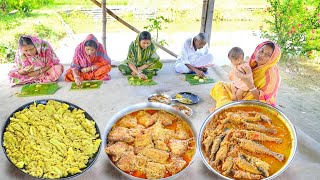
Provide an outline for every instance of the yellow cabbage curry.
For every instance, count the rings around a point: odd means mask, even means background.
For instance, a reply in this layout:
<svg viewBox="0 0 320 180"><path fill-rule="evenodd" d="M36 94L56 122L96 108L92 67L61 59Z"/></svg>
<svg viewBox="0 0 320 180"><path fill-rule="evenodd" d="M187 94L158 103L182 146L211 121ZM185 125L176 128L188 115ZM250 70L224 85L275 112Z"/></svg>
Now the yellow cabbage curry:
<svg viewBox="0 0 320 180"><path fill-rule="evenodd" d="M195 137L191 129L187 123L179 117L162 110L139 110L123 117L114 124L107 137L107 146L105 147L105 151L114 164L120 169L126 173L136 177L151 179L156 179L168 177L178 173L186 167L190 162L195 153L196 147Z"/></svg>
<svg viewBox="0 0 320 180"><path fill-rule="evenodd" d="M210 166L225 176L237 179L262 179L270 176L274 174L284 166L288 159L292 150L292 137L290 131L281 119L279 114L272 114L267 110L256 107L237 107L222 111L213 117L210 122L206 126L202 135L202 151L206 159Z"/></svg>

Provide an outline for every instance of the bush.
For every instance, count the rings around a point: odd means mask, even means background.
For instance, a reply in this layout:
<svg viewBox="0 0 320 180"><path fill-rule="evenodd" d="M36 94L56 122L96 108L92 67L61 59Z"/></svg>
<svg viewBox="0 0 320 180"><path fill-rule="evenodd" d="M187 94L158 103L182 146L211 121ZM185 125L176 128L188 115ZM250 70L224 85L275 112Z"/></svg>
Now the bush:
<svg viewBox="0 0 320 180"><path fill-rule="evenodd" d="M267 13L272 17L266 21L269 26L268 30L261 27L262 35L264 38L268 38L278 43L282 49L284 57L289 56L309 56L310 52L320 52L320 33L319 29L320 25L320 3L316 0L294 0L296 1L288 0L268 0L271 6L267 8Z"/></svg>

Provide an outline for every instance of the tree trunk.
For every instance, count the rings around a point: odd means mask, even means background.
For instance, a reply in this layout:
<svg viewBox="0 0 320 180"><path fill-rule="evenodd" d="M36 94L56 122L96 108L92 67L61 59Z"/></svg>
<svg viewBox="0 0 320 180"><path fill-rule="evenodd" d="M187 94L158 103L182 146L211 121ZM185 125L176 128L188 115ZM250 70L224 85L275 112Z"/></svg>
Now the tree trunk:
<svg viewBox="0 0 320 180"><path fill-rule="evenodd" d="M106 14L106 0L102 0L102 41L105 51L106 49L106 25L107 21Z"/></svg>

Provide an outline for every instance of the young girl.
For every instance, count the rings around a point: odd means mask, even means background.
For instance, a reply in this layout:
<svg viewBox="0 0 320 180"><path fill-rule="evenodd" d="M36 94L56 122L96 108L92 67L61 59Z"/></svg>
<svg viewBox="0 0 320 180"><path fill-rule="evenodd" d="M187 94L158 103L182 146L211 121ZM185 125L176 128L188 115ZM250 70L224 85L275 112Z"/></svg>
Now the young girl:
<svg viewBox="0 0 320 180"><path fill-rule="evenodd" d="M19 84L42 83L47 83L57 81L63 72L63 66L59 62L59 58L57 57L49 43L36 37L27 35L24 35L19 38L19 48L16 54L15 61L15 65L9 73L9 77L11 86Z"/></svg>
<svg viewBox="0 0 320 180"><path fill-rule="evenodd" d="M142 31L136 38L136 40L131 43L129 49L128 55L126 60L121 64L118 67L120 71L123 75L136 75L141 79L145 79L147 78L146 74L156 75L158 70L159 71L162 67L162 63L160 62L160 58L156 52L156 48L151 39L151 34L146 31Z"/></svg>
<svg viewBox="0 0 320 180"><path fill-rule="evenodd" d="M229 59L233 65L233 69L232 70L229 74L229 79L232 81L231 88L233 96L232 99L233 101L238 100L242 100L244 96L244 93L251 91L247 85L241 80L241 78L245 78L249 79L253 84L253 77L251 68L248 63L244 61L244 53L242 49L238 47L234 47L229 51L228 56Z"/></svg>
<svg viewBox="0 0 320 180"><path fill-rule="evenodd" d="M111 61L104 49L102 44L98 42L95 36L90 33L85 40L76 47L72 63L71 62L71 67L67 70L65 78L66 81L74 81L78 86L81 85L82 81L87 80L110 80L110 75L109 77L108 73L111 69Z"/></svg>

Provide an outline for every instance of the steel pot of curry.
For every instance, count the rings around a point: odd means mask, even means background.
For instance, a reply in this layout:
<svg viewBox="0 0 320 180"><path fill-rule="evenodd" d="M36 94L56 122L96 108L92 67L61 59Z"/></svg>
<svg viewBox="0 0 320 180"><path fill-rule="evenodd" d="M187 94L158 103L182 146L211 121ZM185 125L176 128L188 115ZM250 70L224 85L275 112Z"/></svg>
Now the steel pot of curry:
<svg viewBox="0 0 320 180"><path fill-rule="evenodd" d="M200 150L200 156L207 168L221 177L227 179L272 179L276 177L286 170L293 159L296 152L297 144L297 137L294 127L288 118L278 109L260 101L239 101L227 104L217 109L207 117L200 130L197 143Z"/></svg>
<svg viewBox="0 0 320 180"><path fill-rule="evenodd" d="M193 163L197 148L196 130L187 116L181 112L166 104L152 102L138 104L132 105L120 111L112 117L105 129L103 137L103 147L112 165L124 175L132 179L172 179L177 177L184 173L190 166Z"/></svg>

